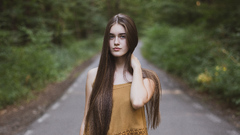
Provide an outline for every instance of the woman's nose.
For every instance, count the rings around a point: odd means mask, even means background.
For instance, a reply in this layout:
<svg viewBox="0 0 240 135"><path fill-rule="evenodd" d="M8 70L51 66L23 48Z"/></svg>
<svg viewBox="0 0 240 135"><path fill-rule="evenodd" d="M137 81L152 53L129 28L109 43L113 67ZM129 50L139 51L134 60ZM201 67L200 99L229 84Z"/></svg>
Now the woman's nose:
<svg viewBox="0 0 240 135"><path fill-rule="evenodd" d="M116 37L114 43L114 45L119 45L119 41L118 37Z"/></svg>

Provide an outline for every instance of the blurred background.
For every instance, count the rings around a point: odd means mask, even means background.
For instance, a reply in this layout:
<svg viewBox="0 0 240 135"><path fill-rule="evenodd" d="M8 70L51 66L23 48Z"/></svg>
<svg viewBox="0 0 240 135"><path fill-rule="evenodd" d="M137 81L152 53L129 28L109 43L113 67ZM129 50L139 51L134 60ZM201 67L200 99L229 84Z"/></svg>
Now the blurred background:
<svg viewBox="0 0 240 135"><path fill-rule="evenodd" d="M198 91L210 94L239 110L240 106L240 15L240 0L200 0L198 1L190 0L98 0L6 0L0 0L0 109L3 109L9 105L16 104L22 100L30 100L35 98L33 93L41 91L49 83L65 80L74 67L98 53L101 49L105 26L108 20L114 15L118 13L123 13L128 15L134 19L138 28L140 39L144 45L142 51L144 57L162 69L172 74L179 76L193 88Z"/></svg>

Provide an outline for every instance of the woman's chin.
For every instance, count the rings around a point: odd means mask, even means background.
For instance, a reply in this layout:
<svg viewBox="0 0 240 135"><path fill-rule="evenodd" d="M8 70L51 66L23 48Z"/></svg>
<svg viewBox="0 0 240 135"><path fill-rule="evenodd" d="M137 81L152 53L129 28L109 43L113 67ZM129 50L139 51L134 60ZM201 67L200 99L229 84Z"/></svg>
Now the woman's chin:
<svg viewBox="0 0 240 135"><path fill-rule="evenodd" d="M113 53L111 54L115 57L122 57L126 54L118 53Z"/></svg>

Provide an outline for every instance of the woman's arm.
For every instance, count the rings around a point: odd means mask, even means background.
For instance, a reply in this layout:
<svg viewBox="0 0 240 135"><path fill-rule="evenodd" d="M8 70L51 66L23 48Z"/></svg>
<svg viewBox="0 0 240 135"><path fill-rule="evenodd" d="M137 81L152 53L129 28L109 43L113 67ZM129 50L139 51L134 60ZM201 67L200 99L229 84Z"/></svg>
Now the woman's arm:
<svg viewBox="0 0 240 135"><path fill-rule="evenodd" d="M89 70L89 71L87 75L86 87L85 98L85 108L84 115L80 130L80 135L83 135L85 127L85 121L89 106L90 95L91 95L92 90L92 86L96 76L97 70L97 68L96 68Z"/></svg>
<svg viewBox="0 0 240 135"><path fill-rule="evenodd" d="M131 103L134 109L137 109L143 107L145 103L147 103L151 98L154 92L154 88L155 86L154 82L150 79L145 78L143 80L142 73L141 65L138 59L133 55L132 54L131 63L133 70L133 77L131 89L130 95Z"/></svg>

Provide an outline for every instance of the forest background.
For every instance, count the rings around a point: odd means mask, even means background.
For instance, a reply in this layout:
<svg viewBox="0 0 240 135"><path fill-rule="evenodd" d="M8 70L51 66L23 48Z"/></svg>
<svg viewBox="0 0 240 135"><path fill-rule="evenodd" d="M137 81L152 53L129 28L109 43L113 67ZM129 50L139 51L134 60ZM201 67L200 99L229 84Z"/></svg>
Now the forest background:
<svg viewBox="0 0 240 135"><path fill-rule="evenodd" d="M4 109L8 105L16 104L22 100L30 100L34 99L34 92L40 91L50 83L64 80L75 66L81 64L84 60L88 59L100 51L105 27L109 18L118 13L123 13L129 15L134 19L139 31L140 38L144 43L142 51L145 57L159 67L172 74L179 76L193 88L197 91L207 93L212 95L216 98L225 102L231 106L240 109L240 23L240 1L236 0L223 0L219 1L211 0L201 0L197 1L189 0L150 0L146 1L142 0L72 0L0 0L0 109Z"/></svg>

